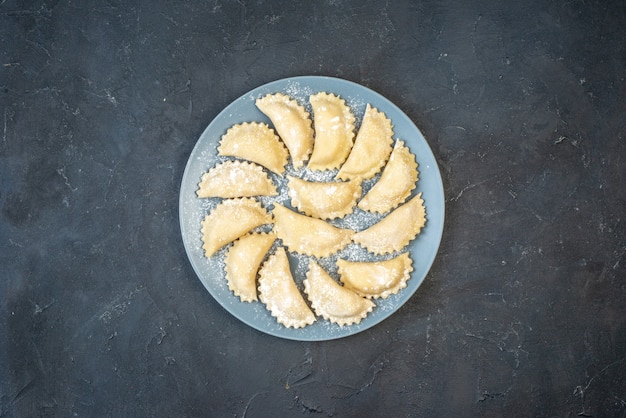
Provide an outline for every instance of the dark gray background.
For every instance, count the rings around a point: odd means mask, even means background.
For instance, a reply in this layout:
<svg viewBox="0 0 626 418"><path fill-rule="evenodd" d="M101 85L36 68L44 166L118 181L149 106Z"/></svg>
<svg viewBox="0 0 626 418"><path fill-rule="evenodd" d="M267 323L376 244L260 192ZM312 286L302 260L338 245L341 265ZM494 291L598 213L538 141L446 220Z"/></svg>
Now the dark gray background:
<svg viewBox="0 0 626 418"><path fill-rule="evenodd" d="M626 15L624 1L441 1L435 2L323 1L309 2L273 1L0 1L0 416L395 416L626 416L626 315L625 138ZM329 75L360 83L386 96L411 117L427 138L440 165L446 192L446 223L441 249L430 273L414 297L392 317L368 331L337 341L309 343L282 340L252 330L216 304L195 275L183 249L178 222L178 191L184 167L197 138L217 113L240 95L266 82L297 75Z"/></svg>

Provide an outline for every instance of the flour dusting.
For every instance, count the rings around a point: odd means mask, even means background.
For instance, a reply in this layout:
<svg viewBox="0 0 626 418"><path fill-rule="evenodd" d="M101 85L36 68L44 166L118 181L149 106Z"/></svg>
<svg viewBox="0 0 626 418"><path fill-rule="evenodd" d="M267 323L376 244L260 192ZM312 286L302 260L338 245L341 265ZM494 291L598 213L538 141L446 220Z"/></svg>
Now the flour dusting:
<svg viewBox="0 0 626 418"><path fill-rule="evenodd" d="M315 260L323 269L339 282L337 259L343 259L351 261L368 262L385 260L398 256L401 252L382 255L374 255L356 243L350 243L340 251L328 257L317 258L288 251L288 256L294 280L306 301L302 283L306 276L311 260ZM278 195L256 197L263 207L271 213L275 205L279 204L294 210L289 196L287 175L313 182L337 182L338 169L321 171L307 169L306 162L302 168L294 169L290 158L282 176L263 168L276 187ZM338 228L349 229L357 232L362 231L376 224L387 215L367 212L355 206L351 213L340 219L334 219L327 221ZM295 80L289 82L280 91L296 101L303 106L313 120L314 116L309 97L320 92ZM212 285L228 293L225 275L225 255L232 244L228 244L217 252L214 256L203 260L206 267L222 273L210 278ZM367 103L361 96L340 96L350 108L355 119L355 139L361 124ZM223 162L237 159L218 155L216 149L203 149L196 158L205 162L207 170ZM253 302L255 315L255 320L262 322L275 329L281 328L269 314L261 302ZM202 199L199 206L201 213L193 216L193 221L198 223L222 201L217 198ZM375 300L374 314L396 310L398 295L393 295L385 300ZM316 323L310 327L322 327L325 334L331 337L345 332L345 328L333 324L318 317ZM380 172L375 176L362 182L362 193L358 200L362 199L380 178ZM267 93L256 95L251 93L243 98L252 106L255 107L255 101ZM255 232L268 232L273 229L271 224L257 227ZM269 250L269 255L284 243L278 238ZM363 327L362 323L346 326L356 332ZM232 304L240 301L234 296L228 300ZM214 143L219 145L220 138L214 138ZM263 121L272 128L271 122ZM241 122L255 122L246 120Z"/></svg>

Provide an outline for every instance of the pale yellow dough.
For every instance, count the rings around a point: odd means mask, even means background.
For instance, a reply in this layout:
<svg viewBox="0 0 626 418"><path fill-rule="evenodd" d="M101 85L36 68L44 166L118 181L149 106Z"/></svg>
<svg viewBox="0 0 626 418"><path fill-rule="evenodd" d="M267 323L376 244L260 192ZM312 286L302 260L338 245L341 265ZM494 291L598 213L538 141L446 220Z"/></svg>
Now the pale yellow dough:
<svg viewBox="0 0 626 418"><path fill-rule="evenodd" d="M415 156L401 139L394 142L392 120L368 103L355 138L355 117L344 99L334 94L320 92L309 96L311 114L298 101L283 93L268 94L255 101L257 108L268 117L272 125L251 121L231 126L221 138L216 150L221 161L202 175L196 193L199 198L218 198L223 199L201 222L202 247L207 258L222 254L228 289L243 302L261 301L278 323L289 328L302 328L316 322L316 315L342 327L360 323L376 306L372 299L385 299L405 288L413 270L413 261L407 249L408 244L420 233L427 220L421 192L410 199L420 176ZM365 248L377 261L352 261L335 257L339 282L320 266L320 259L337 254L353 242ZM357 206L360 210L379 214L379 222L360 232L334 226L334 219L346 218L344 225L354 225L351 216ZM294 278L287 252L308 256L309 268L300 288L300 277ZM287 186L290 208L272 200L274 208L268 212L255 196L279 196L277 185ZM306 174L323 175L325 181L311 181L299 171L306 165ZM363 198L363 181L369 179L374 183ZM289 161L293 170L288 176L285 169ZM258 232L269 228L268 224L273 224L271 232ZM334 170L327 173L311 173L317 171Z"/></svg>
<svg viewBox="0 0 626 418"><path fill-rule="evenodd" d="M235 125L228 129L226 133L222 136L218 149L218 155L236 157L257 163L278 174L282 174L288 161L288 151L280 140L273 129L264 123L250 122Z"/></svg>
<svg viewBox="0 0 626 418"><path fill-rule="evenodd" d="M405 145L403 141L398 140L384 169L380 178L358 204L359 208L366 211L381 213L385 213L393 209L403 202L410 196L411 192L416 186L419 174L415 157Z"/></svg>
<svg viewBox="0 0 626 418"><path fill-rule="evenodd" d="M291 205L310 216L322 219L327 219L342 218L346 215L352 212L357 200L361 195L361 180L357 179L345 182L312 182L288 175L288 193L291 200Z"/></svg>
<svg viewBox="0 0 626 418"><path fill-rule="evenodd" d="M296 328L301 328L311 324L315 321L315 316L309 308L294 281L290 268L286 252L283 247L278 247L275 253L268 258L259 271L259 299L265 304L271 315L275 317L277 321L287 327Z"/></svg>
<svg viewBox="0 0 626 418"><path fill-rule="evenodd" d="M354 233L354 230L338 228L323 220L300 214L281 205L276 203L273 210L274 218L274 228L278 237L282 240L284 244L290 251L311 256L320 257L326 257L341 250L351 241L351 237Z"/></svg>
<svg viewBox="0 0 626 418"><path fill-rule="evenodd" d="M287 147L291 156L292 164L295 169L299 169L309 157L313 149L314 135L310 114L294 99L281 93L269 94L255 101L257 108L270 118L278 134Z"/></svg>
<svg viewBox="0 0 626 418"><path fill-rule="evenodd" d="M358 232L353 235L352 240L374 254L384 254L402 250L409 242L415 238L425 224L426 221L424 204L420 192L416 196L403 205L397 208L376 224L363 231Z"/></svg>
<svg viewBox="0 0 626 418"><path fill-rule="evenodd" d="M225 269L228 286L230 290L244 302L250 302L258 300L257 295L257 287L256 278L259 267L276 238L274 232L268 233L253 233L247 234L237 239L229 249L225 258Z"/></svg>
<svg viewBox="0 0 626 418"><path fill-rule="evenodd" d="M387 118L385 114L367 104L365 113L351 151L345 163L344 163L336 177L339 179L347 180L359 177L365 179L369 179L378 173L386 163L392 151L393 137L393 129L391 120Z"/></svg>
<svg viewBox="0 0 626 418"><path fill-rule="evenodd" d="M355 119L350 109L341 98L335 95L322 92L311 96L309 100L313 109L314 117L315 138L313 151L307 167L312 170L326 170L339 168L349 155L353 144L354 136L354 125Z"/></svg>
<svg viewBox="0 0 626 418"><path fill-rule="evenodd" d="M351 289L359 295L368 298L386 298L390 295L397 294L399 290L405 288L410 277L410 273L413 271L412 262L408 252L406 252L396 257L388 260L365 262L358 262L339 259L337 261L338 272L340 276L340 280L346 289Z"/></svg>
<svg viewBox="0 0 626 418"><path fill-rule="evenodd" d="M269 177L263 170L261 166L253 163L241 161L227 161L217 165L202 175L197 192L197 196L201 198L217 197L220 198L229 198L259 196L273 196L278 194L275 185Z"/></svg>
<svg viewBox="0 0 626 418"><path fill-rule="evenodd" d="M206 216L202 222L201 231L204 251L206 256L210 257L222 247L240 237L260 225L272 223L272 215L265 210L258 201L252 198L242 198L238 199L229 199L225 200L219 204Z"/></svg>
<svg viewBox="0 0 626 418"><path fill-rule="evenodd" d="M310 260L309 267L306 278L303 282L305 291L313 309L317 316L321 316L325 319L342 326L360 323L375 306L373 302L358 295L354 292L342 286L338 283L321 267L314 260Z"/></svg>

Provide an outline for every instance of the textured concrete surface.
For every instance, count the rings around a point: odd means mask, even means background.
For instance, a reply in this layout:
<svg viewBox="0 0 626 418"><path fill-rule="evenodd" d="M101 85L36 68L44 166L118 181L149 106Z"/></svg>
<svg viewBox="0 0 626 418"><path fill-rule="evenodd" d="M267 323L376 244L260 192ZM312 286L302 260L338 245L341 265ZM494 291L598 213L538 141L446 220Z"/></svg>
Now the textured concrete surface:
<svg viewBox="0 0 626 418"><path fill-rule="evenodd" d="M623 1L341 1L307 2L275 1L2 1L0 8L0 417L60 416L383 416L406 417L463 416L626 417L626 91L626 13ZM295 75L327 75L354 81L381 93L400 107L422 129L440 165L446 194L446 227L438 256L426 280L411 300L386 321L360 334L334 341L307 343L278 339L249 328L221 308L200 283L186 258L178 223L178 192L186 160L203 129L230 102L260 84Z"/></svg>

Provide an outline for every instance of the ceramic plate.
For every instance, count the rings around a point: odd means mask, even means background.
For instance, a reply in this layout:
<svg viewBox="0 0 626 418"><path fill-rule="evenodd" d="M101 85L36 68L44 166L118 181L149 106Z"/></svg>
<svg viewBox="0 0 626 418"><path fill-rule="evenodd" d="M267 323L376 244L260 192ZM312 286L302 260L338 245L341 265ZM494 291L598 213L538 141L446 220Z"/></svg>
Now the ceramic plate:
<svg viewBox="0 0 626 418"><path fill-rule="evenodd" d="M198 140L188 160L181 184L179 213L183 242L190 261L201 282L220 305L244 323L260 331L282 338L304 341L317 341L341 338L363 331L379 323L390 316L409 300L424 280L436 256L442 235L444 222L444 191L438 166L429 145L415 124L394 104L379 94L356 83L334 78L315 76L304 76L279 80L259 87L240 97L223 110L208 126ZM226 158L217 156L216 148L221 137L233 124L253 121L264 122L272 126L268 118L255 107L255 100L269 93L281 92L294 98L312 114L308 100L309 95L323 91L341 96L351 108L357 120L357 130L367 103L385 113L391 119L394 129L394 139L402 139L414 154L419 165L419 180L413 194L421 192L426 207L427 221L420 234L408 245L414 268L406 287L388 298L375 300L376 307L360 324L341 327L318 317L316 322L304 328L296 329L287 328L277 323L261 302L243 303L228 289L224 269L225 247L210 258L204 257L200 231L202 219L219 203L219 199L198 199L195 193L202 174ZM320 264L336 276L336 270L332 271L338 256L350 257L362 260L375 258L353 243L333 258L321 260ZM354 214L343 220L332 221L338 226L347 223L355 229L361 230L376 222L376 218L357 209ZM268 172L278 187L280 196L259 198L266 208L271 209L273 203L278 202L289 206L285 179ZM308 262L307 257L290 253L290 261L296 282L301 289ZM297 173L288 164L287 173L301 176L302 169ZM364 192L375 182L376 178L364 184Z"/></svg>

